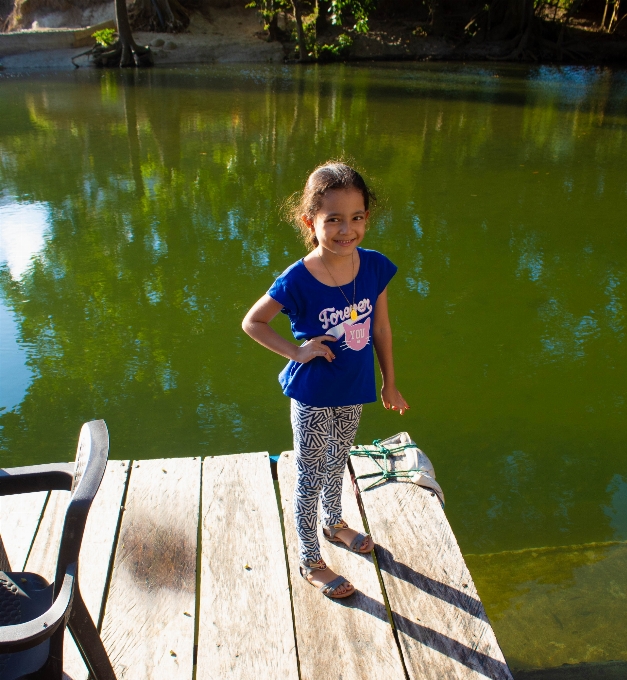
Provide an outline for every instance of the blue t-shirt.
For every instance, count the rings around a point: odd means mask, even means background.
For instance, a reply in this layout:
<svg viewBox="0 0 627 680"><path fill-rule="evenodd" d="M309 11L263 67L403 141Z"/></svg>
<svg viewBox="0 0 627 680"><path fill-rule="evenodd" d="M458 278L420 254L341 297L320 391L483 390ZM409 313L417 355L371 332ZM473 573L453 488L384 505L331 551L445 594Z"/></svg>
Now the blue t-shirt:
<svg viewBox="0 0 627 680"><path fill-rule="evenodd" d="M327 343L336 357L330 363L323 357L316 357L307 363L289 362L279 376L279 381L286 395L307 405L319 407L344 406L373 402L377 400L375 383L373 347L371 333L376 301L398 269L388 258L376 251L359 248L360 266L355 281L355 302L358 314L357 321L351 321L350 309L353 299L353 282L342 286L349 303L338 287L321 283L307 269L303 261L299 260L284 271L269 289L268 295L284 306L282 312L288 315L294 337L303 341L326 334L336 337L338 341Z"/></svg>

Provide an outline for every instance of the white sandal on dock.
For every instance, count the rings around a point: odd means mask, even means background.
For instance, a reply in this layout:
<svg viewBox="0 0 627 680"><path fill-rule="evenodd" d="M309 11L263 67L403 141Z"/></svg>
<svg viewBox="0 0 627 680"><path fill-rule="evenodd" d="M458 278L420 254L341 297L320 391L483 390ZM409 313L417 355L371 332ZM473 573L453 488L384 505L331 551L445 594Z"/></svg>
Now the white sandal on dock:
<svg viewBox="0 0 627 680"><path fill-rule="evenodd" d="M309 583L318 589L322 594L331 599L341 599L352 595L355 591L354 586L341 575L337 577L328 583L317 586L307 578L311 574L316 571L322 571L327 569L327 565L321 558L318 562L302 561L299 566L301 576ZM335 591L343 584L347 585L349 589L346 593L339 595L334 595Z"/></svg>
<svg viewBox="0 0 627 680"><path fill-rule="evenodd" d="M340 531L350 528L344 520L341 520L340 523L330 526L323 525L323 535L329 542L336 543L340 543L353 552L364 554L371 552L374 547L374 543L371 544L371 536L368 534L358 533L349 544L345 542L340 538L336 538L336 534ZM371 546L366 550L362 549L364 545L364 541L368 541L366 545Z"/></svg>

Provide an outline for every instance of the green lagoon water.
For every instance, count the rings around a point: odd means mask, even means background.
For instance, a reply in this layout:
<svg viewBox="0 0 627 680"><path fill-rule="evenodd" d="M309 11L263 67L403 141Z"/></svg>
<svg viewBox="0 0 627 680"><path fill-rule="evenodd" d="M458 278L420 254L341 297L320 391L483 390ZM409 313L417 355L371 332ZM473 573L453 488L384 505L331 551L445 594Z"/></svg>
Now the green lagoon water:
<svg viewBox="0 0 627 680"><path fill-rule="evenodd" d="M0 457L3 467L72 459L80 423L93 417L107 420L113 458L192 456L266 450L276 454L292 446L287 404L276 378L285 361L256 345L239 329L243 315L285 267L305 253L292 228L281 219L281 201L298 189L316 163L341 155L353 158L372 180L380 199L363 246L381 250L400 267L389 289L399 387L412 407L404 417L367 405L357 438L362 444L406 429L431 458L447 497L447 513L509 662L514 669L627 660L627 182L627 73L608 69L458 65L338 66L321 67L216 66L135 73L89 71L0 75ZM278 319L279 332L289 333L285 319Z"/></svg>

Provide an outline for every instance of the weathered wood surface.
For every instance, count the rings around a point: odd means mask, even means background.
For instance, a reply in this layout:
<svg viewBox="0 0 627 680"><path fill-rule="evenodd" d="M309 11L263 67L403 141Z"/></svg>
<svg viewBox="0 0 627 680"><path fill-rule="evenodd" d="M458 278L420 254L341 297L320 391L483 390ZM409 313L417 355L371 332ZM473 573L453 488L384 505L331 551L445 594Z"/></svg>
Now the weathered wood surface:
<svg viewBox="0 0 627 680"><path fill-rule="evenodd" d="M70 499L70 491L55 490L51 492L25 567L24 571L37 573L49 582L53 581L55 577L61 536L66 512Z"/></svg>
<svg viewBox="0 0 627 680"><path fill-rule="evenodd" d="M448 521L437 497L431 492L408 481L395 480L360 493L370 531L376 544L376 553L409 676L413 680L465 679L487 677L496 680L511 680L511 676ZM366 458L350 457L356 476L375 471L376 465ZM399 454L394 463L404 470L404 454ZM357 481L361 489L366 488L375 478Z"/></svg>
<svg viewBox="0 0 627 680"><path fill-rule="evenodd" d="M121 507L128 474L129 462L109 460L99 489L90 509L81 546L79 561L79 583L82 596L95 624L98 625L116 534ZM64 637L64 672L65 680L87 680L88 674L87 669L73 640L68 631Z"/></svg>
<svg viewBox="0 0 627 680"><path fill-rule="evenodd" d="M47 490L26 494L22 494L0 497L0 570L7 571L23 571L27 557L33 541L48 494Z"/></svg>
<svg viewBox="0 0 627 680"><path fill-rule="evenodd" d="M201 462L198 458L133 461L102 630L102 638L119 680L181 680L192 678L195 614L197 536L200 499Z"/></svg>
<svg viewBox="0 0 627 680"><path fill-rule="evenodd" d="M198 680L263 677L309 680L404 679L403 664L391 630L372 559L321 541L322 555L332 568L352 581L358 590L353 597L333 602L300 577L292 505L295 472L292 451L280 458L279 470L289 571L288 575L267 454L243 454L206 459L204 466L199 641ZM87 523L81 554L79 578L84 599L96 623L99 619L111 558L114 566L101 634L120 680L192 679L196 585L197 538L200 500L201 461L189 459L139 461L132 465L116 554L112 555L128 471L127 462L110 461ZM408 482L391 482L361 494L410 680L490 678L512 680L450 526L435 495ZM42 493L0 498L2 546L0 556L14 570L25 569L53 579L69 492ZM86 680L87 672L70 637L66 635L65 680ZM348 473L343 488L344 519L355 529L364 530ZM357 475L374 469L367 459L351 459ZM290 610L288 576L292 587L294 620ZM295 629L300 675L297 668L293 625ZM403 468L402 453L396 461Z"/></svg>
<svg viewBox="0 0 627 680"><path fill-rule="evenodd" d="M394 680L402 680L405 676L384 603L376 571L370 555L356 554L321 539L321 550L323 558L333 570L349 579L358 591L350 597L340 600L329 600L300 576L297 544L292 505L295 476L293 452L285 452L279 458L278 473L284 517L285 535L292 588L294 615L301 680L350 680L380 678ZM342 499L344 519L356 530L364 531L361 517L348 473L344 480Z"/></svg>
<svg viewBox="0 0 627 680"><path fill-rule="evenodd" d="M298 674L287 569L276 496L267 453L251 453L206 458L203 467L202 502L202 548L197 680L269 678L276 680L298 680Z"/></svg>

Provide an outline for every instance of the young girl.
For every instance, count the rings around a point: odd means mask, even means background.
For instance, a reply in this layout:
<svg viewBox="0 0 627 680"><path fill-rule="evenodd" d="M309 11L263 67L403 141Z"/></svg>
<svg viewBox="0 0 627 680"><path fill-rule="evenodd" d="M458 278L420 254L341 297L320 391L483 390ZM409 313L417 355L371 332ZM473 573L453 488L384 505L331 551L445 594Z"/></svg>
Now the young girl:
<svg viewBox="0 0 627 680"><path fill-rule="evenodd" d="M262 345L290 360L279 377L284 393L291 398L291 413L297 474L294 499L295 520L298 537L301 575L328 597L341 598L351 595L355 590L352 584L332 571L321 558L317 532L317 513L319 497L322 505L323 535L330 541L343 543L351 550L365 554L374 548L371 536L358 533L342 521L341 494L345 466L358 426L363 404L376 401L373 344L376 351L383 380L381 395L384 407L403 412L410 407L395 386L392 350L392 335L388 316L387 285L398 268L379 252L358 248L364 237L373 195L358 172L343 163L330 162L317 168L309 177L293 216L310 250L307 256L288 267L247 314L242 325L245 332ZM281 337L268 325L279 312L287 313L295 339L305 342L298 346Z"/></svg>

